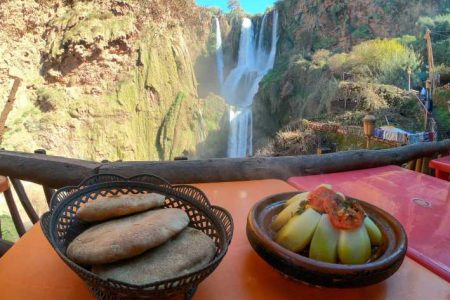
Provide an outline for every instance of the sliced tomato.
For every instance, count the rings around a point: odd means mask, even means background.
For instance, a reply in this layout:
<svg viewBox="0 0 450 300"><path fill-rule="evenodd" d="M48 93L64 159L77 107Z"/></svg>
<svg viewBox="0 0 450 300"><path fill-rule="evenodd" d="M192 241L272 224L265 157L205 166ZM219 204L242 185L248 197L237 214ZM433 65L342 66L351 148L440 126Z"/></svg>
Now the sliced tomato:
<svg viewBox="0 0 450 300"><path fill-rule="evenodd" d="M334 201L325 201L324 206L325 211L329 216L330 220L334 227L341 229L354 229L359 227L363 223L365 214L363 209L360 204L353 200L343 200L339 197L335 197Z"/></svg>
<svg viewBox="0 0 450 300"><path fill-rule="evenodd" d="M320 213L324 213L325 212L324 205L324 201L333 201L336 195L336 194L333 190L328 188L324 186L320 186L315 189L314 190L309 192L307 199L309 203L310 206Z"/></svg>

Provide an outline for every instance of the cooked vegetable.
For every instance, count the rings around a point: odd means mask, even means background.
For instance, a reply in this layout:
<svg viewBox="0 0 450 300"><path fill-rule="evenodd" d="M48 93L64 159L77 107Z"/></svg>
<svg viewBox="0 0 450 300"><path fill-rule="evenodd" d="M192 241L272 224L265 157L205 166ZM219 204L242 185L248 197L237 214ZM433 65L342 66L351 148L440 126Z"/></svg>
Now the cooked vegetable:
<svg viewBox="0 0 450 300"><path fill-rule="evenodd" d="M366 262L370 257L371 253L371 246L370 239L365 226L360 226L356 229L344 230L340 230L339 238L338 243L338 256L341 263L346 264L362 264Z"/></svg>
<svg viewBox="0 0 450 300"><path fill-rule="evenodd" d="M291 198L287 200L284 204L285 208L286 207L295 202L298 203L299 203L304 200L307 200L307 195L308 197L309 192L306 192L298 194Z"/></svg>
<svg viewBox="0 0 450 300"><path fill-rule="evenodd" d="M301 196L297 195L287 201L291 201L291 205L289 205L282 210L275 218L272 224L272 229L276 231L277 231L288 222L290 218L294 216L298 211L300 207L300 203L307 200L302 199L305 197L299 197ZM294 199L295 201L290 200Z"/></svg>
<svg viewBox="0 0 450 300"><path fill-rule="evenodd" d="M382 236L381 232L376 224L375 224L367 215L364 220L364 224L368 233L370 240L372 245L378 246L382 244Z"/></svg>
<svg viewBox="0 0 450 300"><path fill-rule="evenodd" d="M321 217L321 215L311 208L307 208L302 214L298 214L292 217L281 229L276 236L276 242L286 248L292 251L297 252L302 251L310 242Z"/></svg>
<svg viewBox="0 0 450 300"><path fill-rule="evenodd" d="M337 259L337 247L339 236L339 230L335 228L331 223L327 214L323 214L316 229L311 242L309 253L310 258L326 262L336 263Z"/></svg>
<svg viewBox="0 0 450 300"><path fill-rule="evenodd" d="M364 211L360 204L353 200L347 199L343 201L340 196L334 197L334 201L325 201L323 202L326 213L329 214L331 223L337 228L342 229L354 229L360 227L363 222L364 216Z"/></svg>
<svg viewBox="0 0 450 300"><path fill-rule="evenodd" d="M330 185L320 185L315 189L308 194L307 199L311 207L315 209L316 211L321 213L325 212L324 206L324 202L328 200L328 201L332 201L336 196L336 192L332 190Z"/></svg>
<svg viewBox="0 0 450 300"><path fill-rule="evenodd" d="M371 245L378 246L382 244L382 235L380 230L374 222L367 216L359 203L355 200L347 199L344 194L333 191L330 185L320 185L311 192L299 194L286 201L287 205L273 221L272 226L274 230L280 229L276 236L275 241L284 247L295 252L303 251L309 244L309 257L321 261L333 263L339 262L346 264L361 264L367 262L371 255Z"/></svg>

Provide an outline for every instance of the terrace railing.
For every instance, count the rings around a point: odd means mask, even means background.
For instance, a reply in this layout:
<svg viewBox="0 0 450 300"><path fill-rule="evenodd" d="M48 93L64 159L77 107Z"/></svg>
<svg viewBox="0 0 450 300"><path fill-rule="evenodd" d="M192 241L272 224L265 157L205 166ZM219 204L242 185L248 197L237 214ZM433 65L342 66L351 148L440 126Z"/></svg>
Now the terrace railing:
<svg viewBox="0 0 450 300"><path fill-rule="evenodd" d="M128 177L146 173L154 174L164 178L174 184L272 179L287 180L289 177L337 172L391 165L405 165L413 170L422 171L427 164L425 158L429 158L450 153L450 139L445 141L409 145L395 148L376 150L361 150L315 155L271 157L229 158L197 160L157 161L104 162L100 163L96 162L46 155L41 151L34 153L26 153L0 150L0 174L9 178L25 211L33 223L38 222L38 217L27 196L20 180L33 182L43 186L47 201L49 201L54 188L78 184L87 177L97 174L116 174ZM13 199L9 196L8 205L15 225L20 235L24 233L23 224L17 211L17 207ZM0 257L3 250L8 249L10 243L0 240Z"/></svg>

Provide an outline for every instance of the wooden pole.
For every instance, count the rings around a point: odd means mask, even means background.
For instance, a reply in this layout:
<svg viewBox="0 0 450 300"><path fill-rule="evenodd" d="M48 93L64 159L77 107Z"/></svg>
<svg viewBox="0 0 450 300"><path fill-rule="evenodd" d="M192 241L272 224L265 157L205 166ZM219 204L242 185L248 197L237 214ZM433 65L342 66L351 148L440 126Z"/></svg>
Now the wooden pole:
<svg viewBox="0 0 450 300"><path fill-rule="evenodd" d="M422 158L418 158L416 163L415 170L415 171L420 173L422 170L422 166L423 160Z"/></svg>
<svg viewBox="0 0 450 300"><path fill-rule="evenodd" d="M431 161L430 157L424 157L422 161L422 166L421 173L430 175L431 174L429 166L430 159Z"/></svg>
<svg viewBox="0 0 450 300"><path fill-rule="evenodd" d="M428 58L429 78L431 86L430 87L430 91L432 95L434 92L435 85L434 66L434 60L432 47L431 36L431 30L427 29L425 33L425 34L424 38L426 42Z"/></svg>
<svg viewBox="0 0 450 300"><path fill-rule="evenodd" d="M30 201L20 180L12 178L10 178L10 180L23 207L29 218L33 224L37 223L39 221L39 217L33 207Z"/></svg>
<svg viewBox="0 0 450 300"><path fill-rule="evenodd" d="M16 205L12 194L11 189L9 189L3 192L3 193L9 210L14 224L17 231L20 237L26 232L25 228Z"/></svg>
<svg viewBox="0 0 450 300"><path fill-rule="evenodd" d="M408 72L407 70L408 74L408 91L411 91L411 76L412 72L411 65L408 65Z"/></svg>
<svg viewBox="0 0 450 300"><path fill-rule="evenodd" d="M162 177L172 183L216 182L267 179L271 178L285 180L293 176L307 175L337 172L383 166L392 164L398 165L420 157L431 156L440 153L450 153L450 139L443 141L410 145L395 148L378 150L361 150L341 152L319 155L288 156L280 157L224 158L197 160L172 161L114 162L102 164L93 162L47 155L24 153L5 151L0 151L0 174L56 188L69 185L77 185L86 177L100 173L104 174L111 173L129 177L140 174L149 173Z"/></svg>
<svg viewBox="0 0 450 300"><path fill-rule="evenodd" d="M410 160L407 165L407 169L414 171L415 170L416 160Z"/></svg>
<svg viewBox="0 0 450 300"><path fill-rule="evenodd" d="M14 82L8 98L3 110L2 111L0 115L0 144L2 143L4 132L5 134L5 125L9 114L13 108L14 103L16 94L18 89L21 82L21 79L17 77L12 77L14 78Z"/></svg>

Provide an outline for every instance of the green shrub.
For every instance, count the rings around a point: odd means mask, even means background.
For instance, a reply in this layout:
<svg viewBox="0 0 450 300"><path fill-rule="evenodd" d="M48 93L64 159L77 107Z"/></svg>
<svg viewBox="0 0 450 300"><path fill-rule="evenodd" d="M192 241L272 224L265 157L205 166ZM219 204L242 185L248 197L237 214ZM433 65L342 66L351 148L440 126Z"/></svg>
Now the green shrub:
<svg viewBox="0 0 450 300"><path fill-rule="evenodd" d="M427 29L431 29L431 37L433 49L434 61L435 65L442 64L450 65L450 14L444 14L433 17L422 17L418 19L417 25L419 29L420 38L421 36L422 38ZM422 42L416 46L425 60L427 57L427 49L424 42Z"/></svg>
<svg viewBox="0 0 450 300"><path fill-rule="evenodd" d="M314 49L312 50L325 49L330 48L335 45L336 45L338 41L334 37L330 36L314 36L312 48Z"/></svg>
<svg viewBox="0 0 450 300"><path fill-rule="evenodd" d="M331 51L324 49L319 49L313 54L312 58L312 62L317 65L319 66L323 66L327 64L330 56Z"/></svg>
<svg viewBox="0 0 450 300"><path fill-rule="evenodd" d="M341 74L342 72L351 73L355 79L365 81L386 84L392 84L397 86L406 88L408 83L408 75L407 73L408 65L410 65L413 71L413 81L417 80L417 75L420 63L420 61L416 53L395 39L376 39L363 42L353 48L351 52L347 54L336 54L329 59L331 71L336 74Z"/></svg>
<svg viewBox="0 0 450 300"><path fill-rule="evenodd" d="M338 23L337 22L339 18L339 14L346 8L346 4L342 3L337 3L333 5L332 5L329 10L329 13L331 17L332 18L334 23Z"/></svg>
<svg viewBox="0 0 450 300"><path fill-rule="evenodd" d="M415 46L419 41L418 40L416 36L410 35L405 35L401 36L394 39L403 45L407 46L407 47L411 46ZM420 42L421 43L422 43L422 39Z"/></svg>
<svg viewBox="0 0 450 300"><path fill-rule="evenodd" d="M438 88L435 92L434 97L434 111L433 113L438 126L439 134L440 139L450 138L450 123L449 110L447 101L450 101L450 90Z"/></svg>
<svg viewBox="0 0 450 300"><path fill-rule="evenodd" d="M443 40L433 43L433 52L434 60L435 64L443 64L449 66L450 66L450 38L446 40Z"/></svg>
<svg viewBox="0 0 450 300"><path fill-rule="evenodd" d="M373 33L368 24L363 24L365 25L362 25L353 30L351 34L352 38L357 39L368 39L372 37L373 37Z"/></svg>

